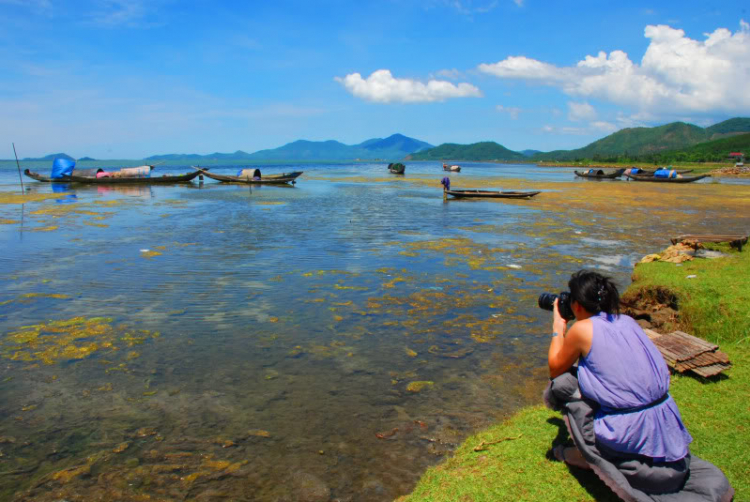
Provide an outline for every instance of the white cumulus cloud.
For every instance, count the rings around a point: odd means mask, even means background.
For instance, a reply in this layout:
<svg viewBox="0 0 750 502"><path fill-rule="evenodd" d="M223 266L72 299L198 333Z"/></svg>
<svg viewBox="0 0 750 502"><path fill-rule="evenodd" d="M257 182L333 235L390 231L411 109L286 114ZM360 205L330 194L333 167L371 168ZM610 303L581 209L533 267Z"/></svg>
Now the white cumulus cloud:
<svg viewBox="0 0 750 502"><path fill-rule="evenodd" d="M586 102L572 102L568 102L569 113L568 118L572 121L592 120L596 118L597 114L593 106Z"/></svg>
<svg viewBox="0 0 750 502"><path fill-rule="evenodd" d="M395 78L389 70L383 69L373 72L368 78L363 79L360 73L354 73L341 77L334 77L348 92L355 96L368 101L382 103L403 103L440 102L450 98L481 97L483 93L476 87L467 83L460 83L456 84L446 81L432 79L425 83L416 80Z"/></svg>
<svg viewBox="0 0 750 502"><path fill-rule="evenodd" d="M596 56L588 55L574 66L562 67L521 56L512 56L496 63L479 65L478 70L505 79L519 79L557 87L570 96L598 99L633 108L640 112L659 113L697 113L724 112L736 115L750 113L750 94L747 90L750 79L750 25L743 20L738 31L733 33L722 27L705 36L703 41L694 40L686 36L684 31L665 25L648 25L643 32L650 43L640 63L633 62L624 51L616 50L609 53L599 52Z"/></svg>

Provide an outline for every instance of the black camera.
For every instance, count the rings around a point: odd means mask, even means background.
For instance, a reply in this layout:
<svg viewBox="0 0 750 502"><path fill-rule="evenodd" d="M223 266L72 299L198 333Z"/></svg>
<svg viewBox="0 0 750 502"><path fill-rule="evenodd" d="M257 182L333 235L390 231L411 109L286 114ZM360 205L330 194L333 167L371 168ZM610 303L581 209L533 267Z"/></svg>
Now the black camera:
<svg viewBox="0 0 750 502"><path fill-rule="evenodd" d="M575 316L572 310L571 303L571 296L569 292L562 292L558 295L547 293L542 293L539 297L538 302L538 306L542 309L550 311L553 311L554 307L554 301L559 298L558 307L561 317L568 321L575 319Z"/></svg>

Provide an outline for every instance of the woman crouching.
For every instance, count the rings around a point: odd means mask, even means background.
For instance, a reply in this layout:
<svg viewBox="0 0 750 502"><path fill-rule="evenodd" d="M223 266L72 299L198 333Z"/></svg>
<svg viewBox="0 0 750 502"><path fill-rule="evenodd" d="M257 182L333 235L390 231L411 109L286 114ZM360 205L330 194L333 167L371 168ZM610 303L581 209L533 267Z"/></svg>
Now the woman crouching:
<svg viewBox="0 0 750 502"><path fill-rule="evenodd" d="M559 298L554 301L552 335L548 356L551 381L544 398L551 407L562 410L576 447L558 446L552 451L557 459L584 469L592 468L624 500L652 499L651 495L701 491L694 500L730 500L733 492L722 472L714 466L691 455L688 447L692 440L682 421L677 405L669 394L670 374L662 355L637 323L630 317L620 313L620 299L616 286L610 279L595 272L582 270L572 275L569 284L569 304L562 310L571 312L576 322L568 329L567 321L560 313Z"/></svg>

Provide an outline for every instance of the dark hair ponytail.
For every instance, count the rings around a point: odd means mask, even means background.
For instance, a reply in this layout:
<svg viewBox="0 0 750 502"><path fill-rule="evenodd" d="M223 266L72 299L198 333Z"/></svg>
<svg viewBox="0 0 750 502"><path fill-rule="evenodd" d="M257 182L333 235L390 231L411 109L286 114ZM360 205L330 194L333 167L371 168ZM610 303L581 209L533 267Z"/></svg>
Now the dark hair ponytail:
<svg viewBox="0 0 750 502"><path fill-rule="evenodd" d="M616 285L611 279L593 271L580 270L572 275L568 284L571 294L571 298L577 302L585 309L589 312L596 314L602 311L608 314L619 314L620 310L620 300L618 291Z"/></svg>

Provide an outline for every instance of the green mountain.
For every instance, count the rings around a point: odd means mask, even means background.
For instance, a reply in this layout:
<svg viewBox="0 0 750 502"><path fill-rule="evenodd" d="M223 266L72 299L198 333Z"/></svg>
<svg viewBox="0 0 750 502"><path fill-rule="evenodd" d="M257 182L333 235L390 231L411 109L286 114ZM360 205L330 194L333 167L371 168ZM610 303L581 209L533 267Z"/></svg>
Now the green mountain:
<svg viewBox="0 0 750 502"><path fill-rule="evenodd" d="M718 139L722 136L727 135L733 135L750 132L750 118L733 118L706 128L706 130L710 137L709 139Z"/></svg>
<svg viewBox="0 0 750 502"><path fill-rule="evenodd" d="M278 148L262 150L252 153L241 151L226 154L222 153L216 153L207 155L189 154L175 154L157 155L149 157L144 160L153 161L161 160L166 161L187 160L194 161L224 159L244 159L256 161L329 161L380 160L401 160L409 154L433 147L428 143L399 134L395 134L385 138L373 138L356 145L347 145L334 140L322 141L315 141L299 140L282 146Z"/></svg>
<svg viewBox="0 0 750 502"><path fill-rule="evenodd" d="M750 133L734 133L729 136L714 140L700 143L689 148L662 152L641 157L642 160L661 164L666 164L674 162L726 162L730 160L729 154L733 152L743 152L746 156L750 155Z"/></svg>
<svg viewBox="0 0 750 502"><path fill-rule="evenodd" d="M750 118L733 118L704 129L700 127L682 122L676 122L652 128L643 127L623 129L579 149L571 150L561 150L537 154L533 156L533 160L567 160L609 158L621 156L626 157L635 157L652 156L662 152L681 150L689 148L700 143L724 137L750 132Z"/></svg>
<svg viewBox="0 0 750 502"><path fill-rule="evenodd" d="M416 153L409 156L406 160L452 160L475 161L518 160L523 160L527 158L524 154L510 150L494 142L481 142L473 144L463 145L450 143L446 143L434 148Z"/></svg>

